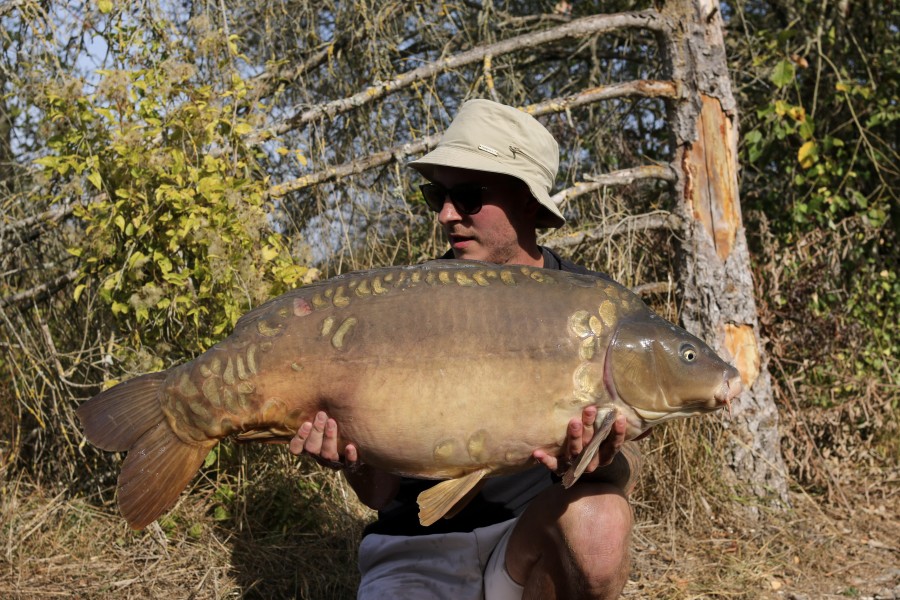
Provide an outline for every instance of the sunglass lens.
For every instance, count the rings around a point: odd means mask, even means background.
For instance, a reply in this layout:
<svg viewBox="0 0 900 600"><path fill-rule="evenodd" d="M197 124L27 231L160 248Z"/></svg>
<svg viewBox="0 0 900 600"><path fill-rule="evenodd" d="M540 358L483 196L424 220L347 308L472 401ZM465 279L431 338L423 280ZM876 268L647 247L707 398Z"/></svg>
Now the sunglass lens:
<svg viewBox="0 0 900 600"><path fill-rule="evenodd" d="M461 185L448 190L451 199L459 211L467 215L473 215L479 212L482 206L482 187L477 185Z"/></svg>
<svg viewBox="0 0 900 600"><path fill-rule="evenodd" d="M431 183L419 185L425 203L433 212L440 212L443 207L444 200L448 191L441 186Z"/></svg>
<svg viewBox="0 0 900 600"><path fill-rule="evenodd" d="M438 184L428 183L419 186L426 204L433 212L440 212L443 208L446 197L449 196L457 210L463 215L474 215L482 209L482 187L477 185L462 185L449 189Z"/></svg>

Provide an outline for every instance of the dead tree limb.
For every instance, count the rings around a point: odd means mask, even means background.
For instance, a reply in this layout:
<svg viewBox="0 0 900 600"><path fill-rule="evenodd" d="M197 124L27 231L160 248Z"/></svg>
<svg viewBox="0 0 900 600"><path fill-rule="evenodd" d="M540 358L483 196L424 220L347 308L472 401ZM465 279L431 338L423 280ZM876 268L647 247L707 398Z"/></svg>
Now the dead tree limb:
<svg viewBox="0 0 900 600"><path fill-rule="evenodd" d="M647 80L635 80L611 85L594 87L566 97L549 100L522 108L526 112L535 116L561 112L579 106L602 100L629 96L677 98L677 85L671 81Z"/></svg>
<svg viewBox="0 0 900 600"><path fill-rule="evenodd" d="M319 67L340 50L368 37L369 33L365 28L357 28L349 31L339 31L331 42L322 44L319 48L313 51L300 62L280 63L275 67L267 70L252 78L249 83L254 90L257 98L269 96L283 83L293 83L307 73ZM383 22L393 18L404 7L406 3L388 3L375 17L376 21Z"/></svg>
<svg viewBox="0 0 900 600"><path fill-rule="evenodd" d="M675 181L675 174L672 168L667 165L646 165L637 167L620 170L601 175L585 176L586 182L577 182L572 186L553 195L551 199L559 205L581 195L587 194L607 186L618 185L628 185L639 179L658 179L671 182Z"/></svg>
<svg viewBox="0 0 900 600"><path fill-rule="evenodd" d="M442 134L433 134L423 138L366 156L360 159L315 172L274 186L269 189L269 196L276 197L322 183L361 173L365 171L434 149ZM671 82L659 81L636 81L608 86L597 87L575 95L550 100L521 108L524 112L537 116L561 112L569 108L607 99L626 96L659 96L674 93L675 86ZM640 178L656 178L674 182L674 172L667 166L648 165L619 171L601 176L596 176L595 183L579 184L565 191L575 196L590 192L605 185L626 184Z"/></svg>
<svg viewBox="0 0 900 600"><path fill-rule="evenodd" d="M78 270L72 270L59 276L52 280L39 285L35 287L4 298L0 298L0 308L12 305L19 305L31 301L36 302L40 302L48 298L59 290L64 288L76 278L78 274Z"/></svg>
<svg viewBox="0 0 900 600"><path fill-rule="evenodd" d="M661 230L678 230L682 225L682 219L675 214L665 211L655 212L627 217L615 223L600 225L590 230L559 234L555 233L542 240L543 244L556 249L575 247L585 243L597 241L617 235L631 234L642 231Z"/></svg>
<svg viewBox="0 0 900 600"><path fill-rule="evenodd" d="M533 47L566 38L586 36L620 29L637 28L661 32L668 29L666 20L655 10L605 15L595 15L574 20L563 25L546 30L525 34L492 44L477 47L405 73L389 81L373 85L354 95L309 108L271 127L269 131L277 136L305 125L322 117L333 117L372 102L398 90L446 71L482 61L488 55L495 57L519 50Z"/></svg>
<svg viewBox="0 0 900 600"><path fill-rule="evenodd" d="M66 206L46 211L36 215L8 224L0 229L0 255L11 251L18 246L25 244L41 236L46 229L47 225L55 224L71 215L76 205L71 204Z"/></svg>
<svg viewBox="0 0 900 600"><path fill-rule="evenodd" d="M37 224L55 223L71 215L75 208L75 204L69 204L69 205L46 211L30 217L13 222L0 228L0 238L3 238L12 233L22 229L31 227Z"/></svg>

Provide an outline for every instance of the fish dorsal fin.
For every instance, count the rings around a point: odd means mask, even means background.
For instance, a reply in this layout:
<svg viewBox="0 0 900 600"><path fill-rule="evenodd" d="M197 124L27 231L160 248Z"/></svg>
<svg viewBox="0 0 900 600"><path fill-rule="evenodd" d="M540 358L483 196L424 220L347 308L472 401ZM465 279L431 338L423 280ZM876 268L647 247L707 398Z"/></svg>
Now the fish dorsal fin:
<svg viewBox="0 0 900 600"><path fill-rule="evenodd" d="M575 483L582 474L598 451L600 445L608 436L618 414L616 408L599 408L594 427L594 434L588 446L583 450L574 464L573 463L563 477L562 482L564 487L568 489Z"/></svg>
<svg viewBox="0 0 900 600"><path fill-rule="evenodd" d="M418 499L420 523L424 526L429 526L450 512L459 503L464 500L471 490L489 473L489 469L484 468L461 477L441 482L419 494Z"/></svg>

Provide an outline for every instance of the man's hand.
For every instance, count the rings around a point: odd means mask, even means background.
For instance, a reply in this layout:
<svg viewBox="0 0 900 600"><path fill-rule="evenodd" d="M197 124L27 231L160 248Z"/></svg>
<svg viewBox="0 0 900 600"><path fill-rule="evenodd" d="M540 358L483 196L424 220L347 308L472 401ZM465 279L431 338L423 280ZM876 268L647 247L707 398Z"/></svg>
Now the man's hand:
<svg viewBox="0 0 900 600"><path fill-rule="evenodd" d="M384 507L394 498L399 488L400 478L390 473L373 468L359 461L357 447L353 444L347 444L344 449L343 463L337 449L338 429L336 421L328 417L325 412L319 411L312 422L304 422L290 442L289 448L291 453L298 456L305 453L313 457L319 464L334 469L344 469L343 474L362 502L373 509L378 510Z"/></svg>
<svg viewBox="0 0 900 600"><path fill-rule="evenodd" d="M304 422L290 442L289 448L291 453L298 456L305 453L311 456L321 465L335 469L341 469L345 467L353 467L357 465L358 455L356 447L352 444L348 444L344 449L344 458L342 463L337 447L337 425L335 420L327 417L325 412L321 411L316 414L314 422Z"/></svg>
<svg viewBox="0 0 900 600"><path fill-rule="evenodd" d="M584 409L580 419L576 417L570 421L567 428L566 441L559 456L553 456L541 450L534 451L533 457L550 470L559 474L565 471L588 444L594 435L594 425L597 415L597 409L594 405ZM625 441L626 429L626 419L624 415L619 415L614 423L608 436L601 444L597 453L586 468L585 473L591 473L599 467L609 465Z"/></svg>

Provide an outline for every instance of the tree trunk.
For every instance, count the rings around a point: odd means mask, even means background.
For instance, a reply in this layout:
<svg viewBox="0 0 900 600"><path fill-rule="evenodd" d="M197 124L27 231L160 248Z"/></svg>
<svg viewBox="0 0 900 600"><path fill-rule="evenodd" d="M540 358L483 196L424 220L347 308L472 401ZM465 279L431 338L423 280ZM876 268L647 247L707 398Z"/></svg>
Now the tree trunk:
<svg viewBox="0 0 900 600"><path fill-rule="evenodd" d="M770 376L760 338L748 249L740 212L737 157L737 112L727 68L718 0L668 0L662 11L676 25L664 42L673 80L683 83L682 96L670 104L670 125L674 136L677 212L683 219L681 260L684 303L682 317L686 328L730 353L740 371L745 389L735 404L726 442L726 459L738 483L768 503L787 503L787 489L778 428L778 413L773 398Z"/></svg>

